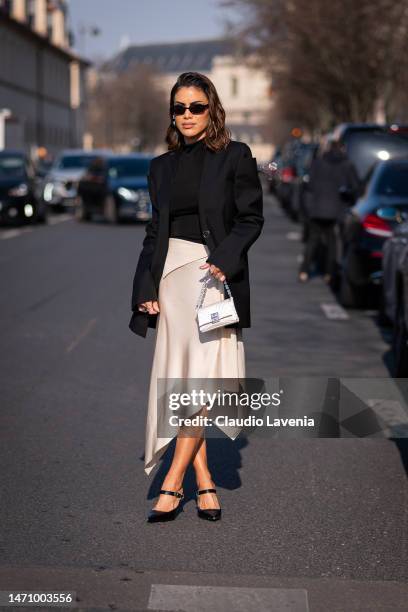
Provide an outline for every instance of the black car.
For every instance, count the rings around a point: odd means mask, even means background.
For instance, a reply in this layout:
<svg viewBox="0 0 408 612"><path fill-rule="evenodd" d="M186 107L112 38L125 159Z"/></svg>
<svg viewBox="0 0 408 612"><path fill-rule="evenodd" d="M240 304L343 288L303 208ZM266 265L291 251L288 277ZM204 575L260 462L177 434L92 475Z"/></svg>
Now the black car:
<svg viewBox="0 0 408 612"><path fill-rule="evenodd" d="M47 219L46 207L43 203L39 192L41 188L36 177L34 168L31 162L23 152L11 150L0 151L0 221L2 224L13 225L25 223L44 223Z"/></svg>
<svg viewBox="0 0 408 612"><path fill-rule="evenodd" d="M408 157L408 139L396 130L392 129L393 126L374 124L341 124L333 130L332 138L341 142L344 146L346 154L355 167L359 178L364 187L374 166L380 161L384 161L398 157Z"/></svg>
<svg viewBox="0 0 408 612"><path fill-rule="evenodd" d="M381 285L383 248L384 242L391 237L396 227L401 223L408 219L408 157L403 159L395 159L379 162L373 171L364 193L346 215L342 232L343 250L340 285L340 300L344 306L355 307L361 305L366 305L370 285Z"/></svg>
<svg viewBox="0 0 408 612"><path fill-rule="evenodd" d="M311 164L318 151L318 144L313 142L308 143L300 143L297 149L294 157L295 169L295 177L292 183L291 197L288 211L291 217L296 221L304 222L307 216L305 204L305 192L309 179L309 172Z"/></svg>
<svg viewBox="0 0 408 612"><path fill-rule="evenodd" d="M90 165L78 184L78 193L80 200L77 211L77 219L85 221L91 219L93 214L103 215L105 219L113 223L126 219L131 219L146 222L151 219L152 209L148 187L147 176L152 155L139 153L108 155L104 157L96 158Z"/></svg>
<svg viewBox="0 0 408 612"><path fill-rule="evenodd" d="M393 327L392 345L394 360L394 377L408 377L408 221L396 227L391 238L385 242L383 249L382 270L383 277L382 290L382 324L389 324Z"/></svg>
<svg viewBox="0 0 408 612"><path fill-rule="evenodd" d="M285 211L289 212L290 205L293 191L293 185L296 178L296 152L301 143L296 139L292 139L284 144L279 161L279 164L275 189L276 195L282 207Z"/></svg>

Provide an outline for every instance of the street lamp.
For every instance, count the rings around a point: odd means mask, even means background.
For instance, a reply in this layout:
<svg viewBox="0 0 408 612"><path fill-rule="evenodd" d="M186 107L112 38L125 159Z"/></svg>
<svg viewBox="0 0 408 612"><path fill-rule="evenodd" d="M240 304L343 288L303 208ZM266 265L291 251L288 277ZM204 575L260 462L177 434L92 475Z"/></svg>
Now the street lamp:
<svg viewBox="0 0 408 612"><path fill-rule="evenodd" d="M92 37L96 37L100 35L101 31L99 27L92 25L87 25L81 24L79 28L79 49L80 53L85 54L86 52L86 37L88 36Z"/></svg>

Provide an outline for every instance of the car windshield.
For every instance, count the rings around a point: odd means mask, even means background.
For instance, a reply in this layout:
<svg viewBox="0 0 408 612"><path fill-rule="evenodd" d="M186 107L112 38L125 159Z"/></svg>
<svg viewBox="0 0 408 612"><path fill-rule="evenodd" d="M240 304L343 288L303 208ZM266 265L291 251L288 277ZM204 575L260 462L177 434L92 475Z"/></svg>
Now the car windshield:
<svg viewBox="0 0 408 612"><path fill-rule="evenodd" d="M401 197L408 198L408 162L404 163L394 164L384 168L379 177L376 188L376 192L380 195Z"/></svg>
<svg viewBox="0 0 408 612"><path fill-rule="evenodd" d="M25 162L23 157L19 156L13 156L0 156L0 180L15 179L13 178L23 177L25 174Z"/></svg>
<svg viewBox="0 0 408 612"><path fill-rule="evenodd" d="M146 158L134 159L127 158L125 159L117 159L109 161L109 176L114 179L118 178L140 176L145 176L148 174L150 159Z"/></svg>
<svg viewBox="0 0 408 612"><path fill-rule="evenodd" d="M345 137L345 141L348 157L354 164L360 179L364 180L367 174L375 163L381 160L397 157L408 157L408 139L401 137L396 134L389 134L385 132L359 132L355 131L350 133Z"/></svg>
<svg viewBox="0 0 408 612"><path fill-rule="evenodd" d="M95 157L88 155L69 155L63 156L56 162L56 169L86 169Z"/></svg>

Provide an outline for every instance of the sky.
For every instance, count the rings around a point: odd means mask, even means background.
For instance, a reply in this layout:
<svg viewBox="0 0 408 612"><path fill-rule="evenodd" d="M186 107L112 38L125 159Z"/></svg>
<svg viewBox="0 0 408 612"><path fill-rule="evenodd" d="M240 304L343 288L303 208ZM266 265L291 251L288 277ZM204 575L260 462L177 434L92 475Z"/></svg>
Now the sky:
<svg viewBox="0 0 408 612"><path fill-rule="evenodd" d="M224 34L225 19L237 21L237 11L220 7L218 0L73 0L69 0L70 24L76 39L75 50L82 55L93 60L108 58L130 44L143 44L163 42L195 40L218 37ZM100 29L100 36L92 36L89 32L95 26ZM81 30L87 33L81 34Z"/></svg>

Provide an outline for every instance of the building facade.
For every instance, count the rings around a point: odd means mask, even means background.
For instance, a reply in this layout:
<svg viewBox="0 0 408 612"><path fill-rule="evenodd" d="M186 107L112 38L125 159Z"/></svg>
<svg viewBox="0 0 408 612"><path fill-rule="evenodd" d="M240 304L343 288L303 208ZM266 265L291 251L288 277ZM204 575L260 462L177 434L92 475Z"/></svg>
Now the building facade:
<svg viewBox="0 0 408 612"><path fill-rule="evenodd" d="M142 45L133 45L122 51L104 66L104 72L119 74L128 70L139 63L152 64L159 70L158 83L167 97L179 74L188 71L196 71L205 74L214 83L226 113L226 124L231 131L233 139L247 142L258 161L268 161L273 151L272 145L265 136L265 127L269 119L271 108L274 103L270 76L255 64L256 56L241 51L237 42L224 38L197 41Z"/></svg>
<svg viewBox="0 0 408 612"><path fill-rule="evenodd" d="M0 113L5 119L5 142L0 145L10 148L22 148L35 157L37 151L42 148L52 155L62 148L82 146L84 126L85 72L88 64L72 52L70 45L70 37L67 27L67 11L66 2L61 0L0 0Z"/></svg>

